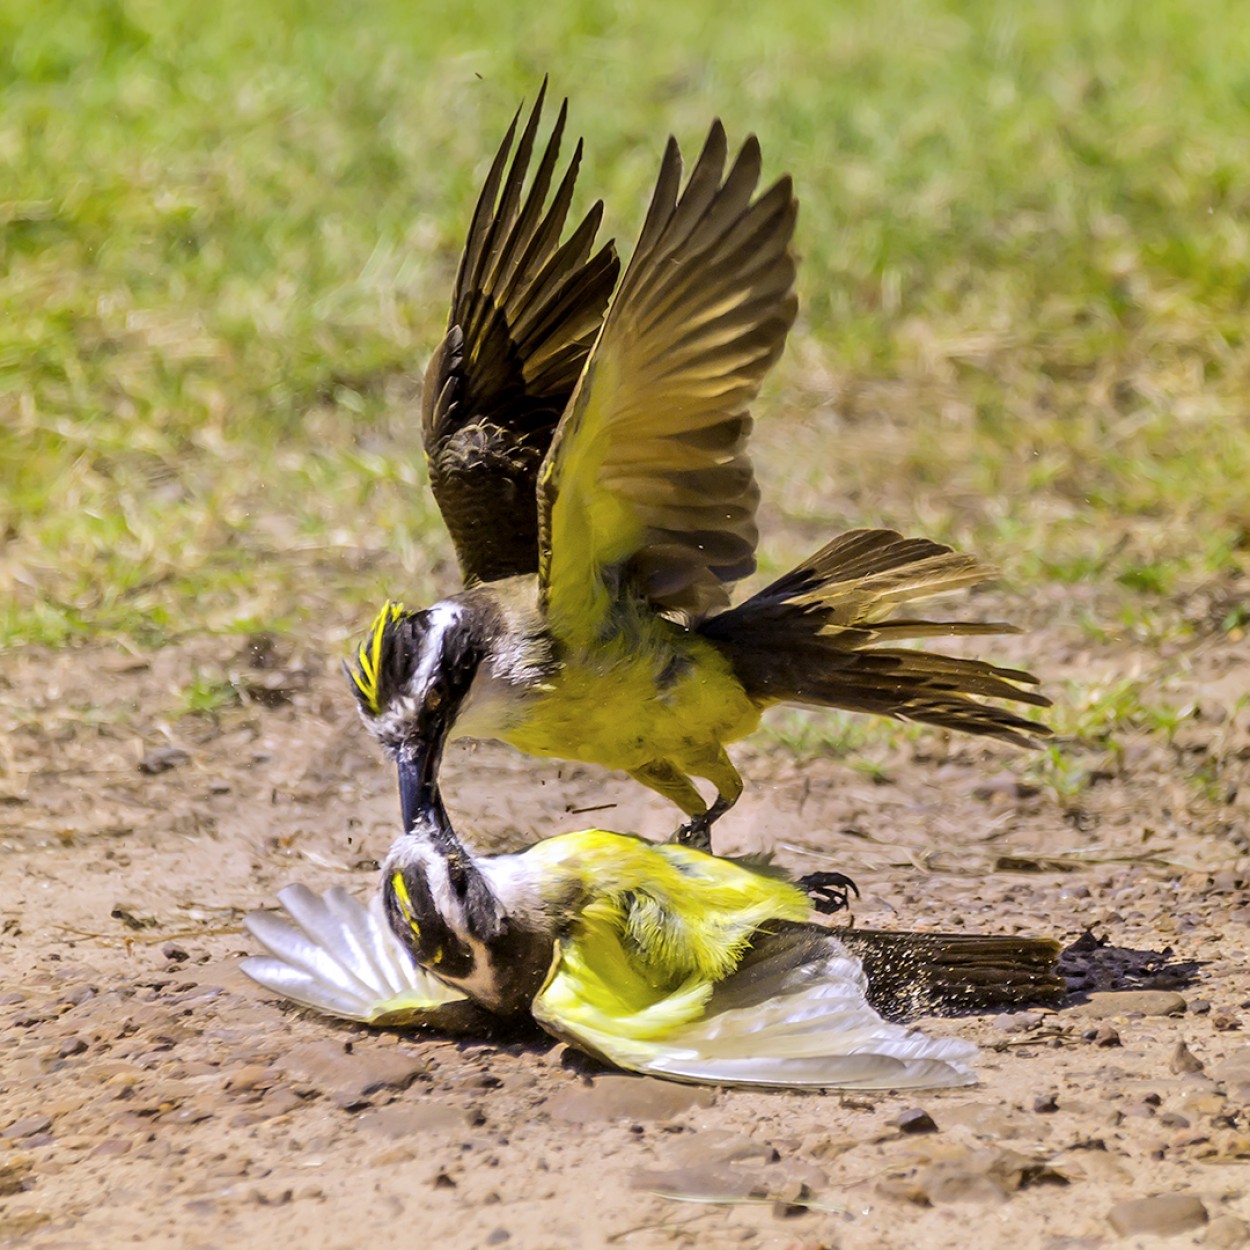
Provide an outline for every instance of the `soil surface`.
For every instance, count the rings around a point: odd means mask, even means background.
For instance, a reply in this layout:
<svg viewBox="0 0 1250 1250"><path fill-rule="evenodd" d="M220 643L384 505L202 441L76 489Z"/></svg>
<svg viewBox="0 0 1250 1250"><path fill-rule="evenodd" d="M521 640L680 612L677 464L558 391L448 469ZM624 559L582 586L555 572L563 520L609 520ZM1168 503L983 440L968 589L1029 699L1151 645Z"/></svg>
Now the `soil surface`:
<svg viewBox="0 0 1250 1250"><path fill-rule="evenodd" d="M980 1044L979 1086L952 1091L846 1096L701 1089L611 1073L536 1032L470 1040L369 1031L295 1011L252 987L236 968L250 944L240 919L291 881L368 893L398 817L392 776L356 721L334 657L239 639L199 639L147 656L105 649L16 653L0 660L0 1244L32 1247L175 1246L204 1250L273 1245L350 1250L370 1246L873 1248L999 1246L1065 1248L1144 1244L1242 1245L1250 1218L1250 677L1242 643L1215 634L1180 655L1191 712L1171 738L1122 736L1113 751L1089 751L1090 784L1068 798L1030 782L1012 750L929 734L899 737L867 774L850 760L793 758L764 741L736 749L749 788L716 832L722 852L770 847L794 870L842 869L861 885L855 918L866 925L1048 934L1068 942L1072 992L1061 1008L924 1022L929 1030ZM627 781L586 768L546 766L492 745L452 751L443 776L456 824L484 850L591 824L660 836L675 819L663 803ZM1126 671L1139 657L1048 635L1001 644L995 653L1054 672ZM177 693L196 669L224 673L242 700L214 716L172 716Z"/></svg>

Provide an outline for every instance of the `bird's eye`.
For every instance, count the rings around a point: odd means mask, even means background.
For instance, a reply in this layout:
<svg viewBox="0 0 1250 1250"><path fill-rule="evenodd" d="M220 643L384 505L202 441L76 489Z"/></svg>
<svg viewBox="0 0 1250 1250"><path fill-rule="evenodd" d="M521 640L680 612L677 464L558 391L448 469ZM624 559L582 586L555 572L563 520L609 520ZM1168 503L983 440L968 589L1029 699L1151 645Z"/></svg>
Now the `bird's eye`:
<svg viewBox="0 0 1250 1250"><path fill-rule="evenodd" d="M442 705L444 696L442 691L439 687L435 686L428 691L425 698L425 705L431 710L436 710Z"/></svg>
<svg viewBox="0 0 1250 1250"><path fill-rule="evenodd" d="M431 960L432 964L437 965L443 961L444 955L444 950L440 945L433 953Z"/></svg>

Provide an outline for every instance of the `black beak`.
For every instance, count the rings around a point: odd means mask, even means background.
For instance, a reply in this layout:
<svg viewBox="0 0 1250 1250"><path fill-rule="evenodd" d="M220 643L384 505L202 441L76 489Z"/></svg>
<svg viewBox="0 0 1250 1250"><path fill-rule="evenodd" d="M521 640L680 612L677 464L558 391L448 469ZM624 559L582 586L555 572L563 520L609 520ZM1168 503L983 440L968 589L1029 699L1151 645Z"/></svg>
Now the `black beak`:
<svg viewBox="0 0 1250 1250"><path fill-rule="evenodd" d="M416 832L433 836L440 841L455 841L455 835L443 803L438 783L438 769L442 758L443 734L439 733L428 737L424 736L405 745L397 762L402 821L405 834Z"/></svg>
<svg viewBox="0 0 1250 1250"><path fill-rule="evenodd" d="M437 775L441 751L422 742L399 760L399 798L400 812L404 818L404 833L409 835L414 828L424 829L445 823L447 817L442 802Z"/></svg>

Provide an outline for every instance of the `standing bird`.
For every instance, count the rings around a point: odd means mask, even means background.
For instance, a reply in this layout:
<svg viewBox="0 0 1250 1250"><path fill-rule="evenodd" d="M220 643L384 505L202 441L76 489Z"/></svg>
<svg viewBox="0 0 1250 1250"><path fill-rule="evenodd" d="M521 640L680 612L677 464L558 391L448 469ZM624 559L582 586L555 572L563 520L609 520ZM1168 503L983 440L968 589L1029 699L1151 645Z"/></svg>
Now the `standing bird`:
<svg viewBox="0 0 1250 1250"><path fill-rule="evenodd" d="M397 762L406 823L450 736L499 738L530 754L580 760L626 771L687 814L676 839L707 848L712 823L739 798L743 783L723 746L754 731L765 707L787 702L870 712L1028 744L1046 729L983 698L1047 705L1029 673L895 645L907 639L1009 632L1008 625L891 618L905 602L983 581L989 574L972 557L882 528L848 532L741 605L729 608L728 586L755 569L757 485L746 450L751 404L795 317L793 234L797 207L788 176L757 195L761 151L751 136L728 168L726 134L716 121L683 190L679 149L670 137L637 247L605 316L618 268L611 244L590 256L601 204L560 244L581 151L581 144L545 211L566 117L565 104L526 193L525 185L544 99L541 92L508 165L519 112L493 162L475 210L456 281L448 332L426 371L422 428L432 489L447 521L466 588L421 612L386 604L348 669L366 725ZM710 781L717 797L709 808L691 778Z"/></svg>
<svg viewBox="0 0 1250 1250"><path fill-rule="evenodd" d="M289 919L253 912L246 924L268 953L244 960L243 971L273 992L333 1015L388 1027L417 1024L458 1032L479 1030L493 1017L530 1016L547 1031L622 1068L687 1081L768 1086L898 1088L967 1084L975 1049L962 1039L934 1039L881 1016L984 1009L1055 999L1064 992L1056 941L1036 938L833 930L811 922L807 896L789 882L692 849L594 829L550 837L518 853L476 858L454 838L435 799L396 842L382 870L382 891L369 911L335 889L322 898L297 885L279 895Z"/></svg>

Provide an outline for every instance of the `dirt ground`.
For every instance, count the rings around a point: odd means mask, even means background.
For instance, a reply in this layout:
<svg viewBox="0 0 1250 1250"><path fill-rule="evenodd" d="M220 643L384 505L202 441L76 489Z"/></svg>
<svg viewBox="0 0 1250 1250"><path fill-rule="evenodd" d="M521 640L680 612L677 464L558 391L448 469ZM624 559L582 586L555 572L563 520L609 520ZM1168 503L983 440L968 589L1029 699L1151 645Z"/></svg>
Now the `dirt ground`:
<svg viewBox="0 0 1250 1250"><path fill-rule="evenodd" d="M55 653L21 651L0 659L0 1243L42 1249L131 1245L223 1250L275 1244L330 1250L393 1246L869 1248L998 1246L1064 1248L1143 1244L1243 1245L1250 1213L1250 751L1244 643L1214 634L1180 656L1193 712L1171 739L1124 736L1114 756L1090 755L1091 784L1068 802L1024 780L1012 751L933 735L901 739L871 776L838 759L795 760L765 743L739 747L748 795L717 831L722 851L770 845L795 869L839 868L860 881L857 920L875 925L1033 932L1081 942L1067 960L1074 990L1061 1009L926 1022L931 1031L974 1039L982 1048L977 1087L929 1093L818 1096L700 1089L608 1073L537 1033L468 1040L371 1032L298 1012L254 989L236 969L250 942L239 921L290 882L368 892L397 820L392 777L356 722L334 656L210 638L138 656L101 647ZM453 751L443 777L456 823L487 850L588 823L660 835L673 821L663 804L629 783L588 769L539 765L498 747ZM1138 657L1034 633L997 649L1052 673L1125 670ZM226 674L244 700L214 716L172 717L175 694L197 666Z"/></svg>

